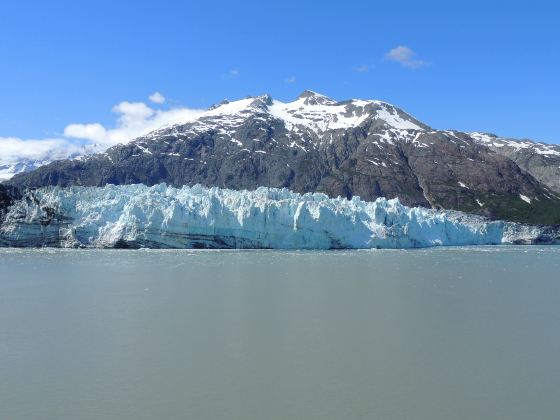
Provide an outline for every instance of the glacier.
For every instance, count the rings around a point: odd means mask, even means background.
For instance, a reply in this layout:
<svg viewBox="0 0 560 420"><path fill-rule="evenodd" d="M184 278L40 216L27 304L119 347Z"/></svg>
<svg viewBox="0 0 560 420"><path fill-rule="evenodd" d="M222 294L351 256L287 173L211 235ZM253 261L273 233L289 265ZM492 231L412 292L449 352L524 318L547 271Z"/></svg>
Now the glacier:
<svg viewBox="0 0 560 420"><path fill-rule="evenodd" d="M550 227L525 225L488 219L455 211L442 211L417 207L411 208L403 205L397 200L380 198L373 202L365 202L358 198L332 198L320 193L299 194L288 190L261 187L253 191L240 191L199 186L176 188L162 184L150 186L140 184L98 187L49 187L26 191L7 208L0 226L0 246L24 247L29 246L123 248L273 248L281 249L408 248L418 247L531 243L559 243L558 230Z"/></svg>

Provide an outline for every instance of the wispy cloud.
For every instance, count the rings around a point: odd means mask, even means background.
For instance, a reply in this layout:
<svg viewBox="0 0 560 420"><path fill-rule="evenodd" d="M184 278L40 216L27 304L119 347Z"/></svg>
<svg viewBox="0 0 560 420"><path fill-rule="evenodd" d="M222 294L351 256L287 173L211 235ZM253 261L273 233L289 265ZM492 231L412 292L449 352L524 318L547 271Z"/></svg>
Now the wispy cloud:
<svg viewBox="0 0 560 420"><path fill-rule="evenodd" d="M221 76L225 79L236 79L238 78L240 73L239 69L235 68L230 70L229 71Z"/></svg>
<svg viewBox="0 0 560 420"><path fill-rule="evenodd" d="M421 60L416 58L416 53L410 48L406 46L397 46L386 53L384 59L397 62L404 67L412 69L417 69L429 65L428 61Z"/></svg>
<svg viewBox="0 0 560 420"><path fill-rule="evenodd" d="M285 82L289 84L292 84L296 82L297 80L295 76L292 76L285 78Z"/></svg>
<svg viewBox="0 0 560 420"><path fill-rule="evenodd" d="M361 65L355 68L354 70L359 73L363 73L368 72L374 68L374 66L372 65L363 64L365 65Z"/></svg>
<svg viewBox="0 0 560 420"><path fill-rule="evenodd" d="M156 91L151 95L149 96L149 100L154 103L157 104L163 104L166 100L166 99L160 92Z"/></svg>

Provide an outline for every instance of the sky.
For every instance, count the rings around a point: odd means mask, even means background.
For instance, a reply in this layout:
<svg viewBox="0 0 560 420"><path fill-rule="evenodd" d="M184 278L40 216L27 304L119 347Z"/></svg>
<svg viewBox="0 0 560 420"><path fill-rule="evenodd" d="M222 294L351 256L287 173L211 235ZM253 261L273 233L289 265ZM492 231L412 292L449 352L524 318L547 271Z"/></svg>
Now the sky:
<svg viewBox="0 0 560 420"><path fill-rule="evenodd" d="M278 100L291 101L306 88L339 100L355 98L383 100L395 104L434 128L492 132L504 136L560 143L560 131L558 97L560 93L560 26L557 22L560 8L554 1L371 1L204 1L46 1L4 0L0 9L0 152L4 154L33 153L43 149L64 150L79 141L110 145L174 121L184 119L226 98L231 100L267 93Z"/></svg>

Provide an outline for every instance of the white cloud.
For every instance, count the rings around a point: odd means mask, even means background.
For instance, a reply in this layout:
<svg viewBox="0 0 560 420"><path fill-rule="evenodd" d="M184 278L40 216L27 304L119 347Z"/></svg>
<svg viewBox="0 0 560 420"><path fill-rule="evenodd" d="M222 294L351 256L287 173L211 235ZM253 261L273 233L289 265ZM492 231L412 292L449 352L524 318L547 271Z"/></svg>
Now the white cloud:
<svg viewBox="0 0 560 420"><path fill-rule="evenodd" d="M0 137L0 181L8 180L17 173L28 170L31 170L40 165L48 163L55 160L68 158L77 156L84 153L84 146L75 143L68 139L58 138L52 138L36 140L34 139L24 140L20 138L12 137Z"/></svg>
<svg viewBox="0 0 560 420"><path fill-rule="evenodd" d="M357 72L360 73L364 73L369 71L375 67L371 65L361 65L355 68L356 73Z"/></svg>
<svg viewBox="0 0 560 420"><path fill-rule="evenodd" d="M118 115L113 127L108 127L98 122L88 123L75 123L67 125L64 130L64 134L58 138L32 139L23 139L15 137L0 137L0 180L7 179L13 175L15 166L27 165L27 162L32 161L44 162L76 156L81 154L102 151L109 147L119 143L125 143L166 125L186 122L193 119L204 110L180 107L164 110L156 110L142 102L131 102L123 101L113 107L112 111Z"/></svg>
<svg viewBox="0 0 560 420"><path fill-rule="evenodd" d="M161 93L156 91L151 95L149 96L149 100L154 103L159 104L163 104L166 100L166 99Z"/></svg>
<svg viewBox="0 0 560 420"><path fill-rule="evenodd" d="M119 114L114 128L108 128L99 123L76 124L76 123L66 126L64 133L65 137L83 139L87 140L93 143L104 145L108 147L118 143L125 143L133 139L146 134L162 126L170 124L187 122L203 111L189 108L175 108L167 110L156 110L151 108L143 102L130 102L124 101L113 107L113 112Z"/></svg>
<svg viewBox="0 0 560 420"><path fill-rule="evenodd" d="M296 78L295 76L289 76L291 77L287 77L285 80L286 83L291 84L295 83L297 79Z"/></svg>
<svg viewBox="0 0 560 420"><path fill-rule="evenodd" d="M74 146L66 139L62 139L58 138L34 140L34 139L25 140L14 137L0 137L0 162L10 161L17 157L29 159L36 159L46 155L50 154L54 157L58 156L62 157L66 157L66 150Z"/></svg>
<svg viewBox="0 0 560 420"><path fill-rule="evenodd" d="M427 66L429 63L422 60L416 59L416 54L413 50L408 47L404 46L397 46L384 55L386 60L394 61L400 63L404 67L412 69L416 69Z"/></svg>
<svg viewBox="0 0 560 420"><path fill-rule="evenodd" d="M99 123L94 123L90 124L71 124L67 126L64 131L64 135L71 138L87 139L95 143L103 143L107 135L107 130Z"/></svg>

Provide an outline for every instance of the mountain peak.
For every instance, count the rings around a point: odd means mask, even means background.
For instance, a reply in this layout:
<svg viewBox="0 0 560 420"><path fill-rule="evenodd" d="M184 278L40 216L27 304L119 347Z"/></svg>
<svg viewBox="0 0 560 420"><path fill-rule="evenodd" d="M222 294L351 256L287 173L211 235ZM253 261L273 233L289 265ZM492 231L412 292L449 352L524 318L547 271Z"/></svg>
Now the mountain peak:
<svg viewBox="0 0 560 420"><path fill-rule="evenodd" d="M304 90L298 97L298 99L306 98L314 96L325 96L320 94L319 94L316 92L309 90Z"/></svg>
<svg viewBox="0 0 560 420"><path fill-rule="evenodd" d="M217 103L211 105L208 109L210 111L215 109L223 105L226 105L230 103L230 101L226 99L223 99L223 100Z"/></svg>
<svg viewBox="0 0 560 420"><path fill-rule="evenodd" d="M273 101L272 96L268 94L265 94L261 95L248 97L255 100L251 104L256 105L265 106L272 105Z"/></svg>
<svg viewBox="0 0 560 420"><path fill-rule="evenodd" d="M298 96L298 100L304 100L304 104L309 105L318 105L333 104L336 102L330 98L326 96L310 90L305 90Z"/></svg>

